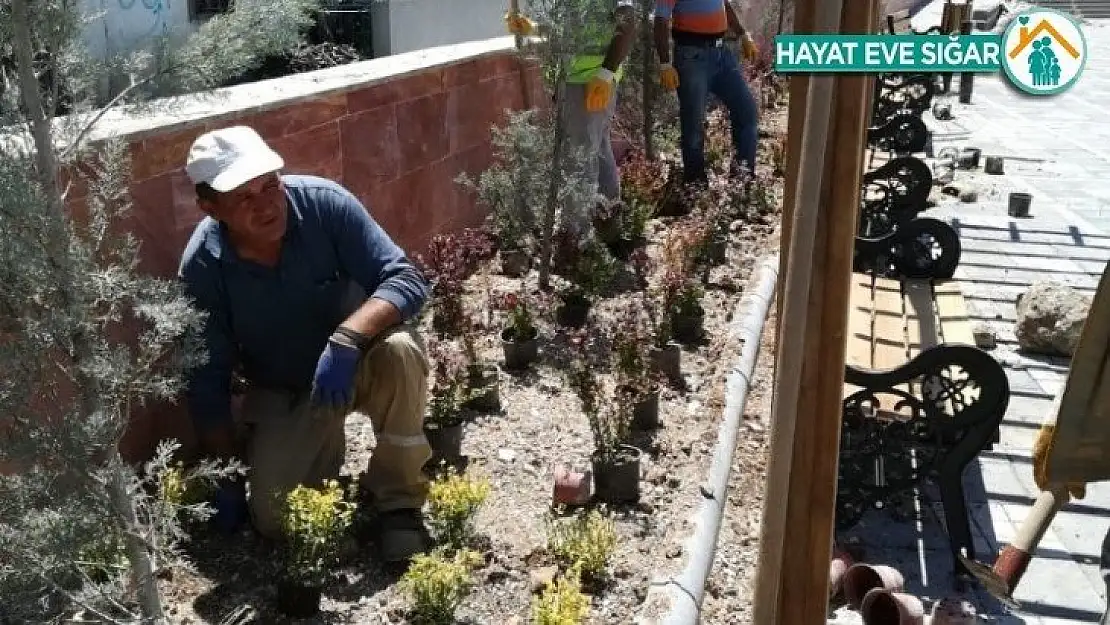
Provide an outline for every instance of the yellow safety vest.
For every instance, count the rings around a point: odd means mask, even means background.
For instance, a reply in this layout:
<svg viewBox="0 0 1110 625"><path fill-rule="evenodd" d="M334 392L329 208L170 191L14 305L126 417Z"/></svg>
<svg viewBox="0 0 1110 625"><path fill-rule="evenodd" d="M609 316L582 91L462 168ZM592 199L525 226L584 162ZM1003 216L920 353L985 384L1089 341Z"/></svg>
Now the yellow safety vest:
<svg viewBox="0 0 1110 625"><path fill-rule="evenodd" d="M590 42L587 47L582 53L575 56L570 66L567 82L574 84L583 84L588 82L602 66L610 43L615 31L615 8L608 12L608 19L593 20L587 28L590 32L586 35ZM614 73L614 82L619 82L623 75L623 64Z"/></svg>

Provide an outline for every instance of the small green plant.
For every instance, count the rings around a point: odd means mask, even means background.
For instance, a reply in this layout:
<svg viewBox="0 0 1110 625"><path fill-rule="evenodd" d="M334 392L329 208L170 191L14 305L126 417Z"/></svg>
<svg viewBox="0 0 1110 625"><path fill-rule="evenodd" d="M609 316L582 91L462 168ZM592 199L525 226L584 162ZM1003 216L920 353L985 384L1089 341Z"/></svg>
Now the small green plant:
<svg viewBox="0 0 1110 625"><path fill-rule="evenodd" d="M618 390L631 394L635 399L656 390L658 381L652 369L650 351L654 339L648 305L645 297L641 296L629 300L622 308L612 330L612 350L615 361L615 369Z"/></svg>
<svg viewBox="0 0 1110 625"><path fill-rule="evenodd" d="M211 481L202 479L195 474L186 470L183 463L179 461L165 470L158 476L159 494L160 499L170 505L178 507L188 507L207 501L214 491L214 487Z"/></svg>
<svg viewBox="0 0 1110 625"><path fill-rule="evenodd" d="M532 621L537 625L577 625L583 622L589 613L589 599L581 590L580 572L578 567L571 567L571 569L548 584L540 595L532 600Z"/></svg>
<svg viewBox="0 0 1110 625"><path fill-rule="evenodd" d="M444 476L432 482L428 495L429 515L429 523L438 541L452 548L461 549L467 546L474 535L473 520L475 515L488 498L491 488L488 480L468 477L457 473L453 468L449 468Z"/></svg>
<svg viewBox="0 0 1110 625"><path fill-rule="evenodd" d="M595 582L603 579L617 543L617 536L614 522L596 509L583 514L578 514L568 519L548 519L547 526L548 550L568 569L577 569L585 580Z"/></svg>
<svg viewBox="0 0 1110 625"><path fill-rule="evenodd" d="M129 568L125 544L119 536L113 533L98 536L81 547L78 553L78 557L75 563L80 570L92 580L101 583L118 577Z"/></svg>
<svg viewBox="0 0 1110 625"><path fill-rule="evenodd" d="M692 316L699 316L703 314L704 310L701 304L701 298L704 293L703 287L694 280L686 280L677 291L671 311L671 315Z"/></svg>
<svg viewBox="0 0 1110 625"><path fill-rule="evenodd" d="M407 594L412 605L412 620L422 625L446 625L453 622L456 609L469 594L473 586L471 571L482 562L481 555L472 550L459 550L450 559L441 551L415 556L401 581L403 591Z"/></svg>
<svg viewBox="0 0 1110 625"><path fill-rule="evenodd" d="M598 296L611 281L617 270L617 262L602 243L594 237L586 238L578 247L576 257L573 262L569 276L570 284L563 291L561 295L565 301L580 297L588 300Z"/></svg>
<svg viewBox="0 0 1110 625"><path fill-rule="evenodd" d="M331 480L318 489L299 485L286 495L282 519L283 531L288 541L286 573L291 580L308 586L323 585L331 568L337 561L340 547L340 540L349 527L353 517L355 504L344 500L344 494L338 482Z"/></svg>
<svg viewBox="0 0 1110 625"><path fill-rule="evenodd" d="M584 414L590 426L594 444L594 454L598 460L606 462L620 455L622 447L630 438L633 413L633 407L629 402L616 400L606 389L596 372L596 366L584 355L585 347L580 343L576 345L572 342L574 354L567 373L568 384L578 397Z"/></svg>

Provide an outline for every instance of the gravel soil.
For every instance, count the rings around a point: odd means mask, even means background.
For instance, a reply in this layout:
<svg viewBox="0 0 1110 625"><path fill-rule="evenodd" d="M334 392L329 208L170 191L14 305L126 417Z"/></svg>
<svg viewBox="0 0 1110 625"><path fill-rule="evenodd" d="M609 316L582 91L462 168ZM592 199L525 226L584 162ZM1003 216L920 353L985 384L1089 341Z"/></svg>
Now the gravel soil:
<svg viewBox="0 0 1110 625"><path fill-rule="evenodd" d="M707 472L723 406L723 380L738 357L739 344L729 336L728 326L758 259L777 248L782 180L775 178L776 210L733 222L726 262L712 271L704 296L706 340L682 350L684 383L663 386L659 430L637 434L633 442L644 450L640 501L637 505L607 508L619 535L607 585L592 591L589 623L630 623L646 597L651 580L678 571L684 562L683 543L693 530L692 517L702 496L700 486ZM541 357L525 374L500 373L501 413L478 416L466 425L463 453L468 457L467 473L487 477L493 489L475 521L487 562L474 573L475 587L457 613L460 623L527 623L536 572L553 562L545 551L544 518L551 514L552 470L563 463L587 469L593 440L577 398L567 387L559 364L566 341L565 331L541 319ZM162 583L171 599L171 621L181 623L407 623L407 599L395 585L397 574L377 566L368 550L352 539L335 580L324 589L323 613L310 619L290 620L274 611L274 582L280 561L277 549L248 533L226 539L198 529L185 549L196 570L177 570ZM750 622L748 603L757 549L765 463L765 427L769 412L774 347L773 318L768 323L755 379L748 400L744 428L733 466L729 500L714 571L706 594L706 623ZM364 469L374 443L369 421L356 415L347 420L348 458L344 473L356 475ZM770 141L786 133L786 107L781 103L763 115L761 159L770 157ZM516 290L517 282L487 267L469 281L468 289L476 302L488 285L496 292ZM483 330L482 358L498 364L503 358L496 340L499 318ZM592 324L602 328L614 322L614 310L627 292L597 303ZM671 220L664 218L650 222L649 250L655 254ZM536 281L535 271L524 280Z"/></svg>

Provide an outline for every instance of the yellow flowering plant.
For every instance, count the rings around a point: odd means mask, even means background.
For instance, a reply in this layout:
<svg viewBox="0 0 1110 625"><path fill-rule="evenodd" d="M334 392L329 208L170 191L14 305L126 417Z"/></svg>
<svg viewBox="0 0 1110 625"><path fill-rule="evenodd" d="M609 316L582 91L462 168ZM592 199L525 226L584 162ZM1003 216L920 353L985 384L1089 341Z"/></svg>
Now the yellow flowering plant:
<svg viewBox="0 0 1110 625"><path fill-rule="evenodd" d="M445 625L453 623L456 610L473 588L472 570L481 564L483 556L472 550L458 550L453 557L448 558L442 550L415 556L401 581L402 590L407 594L412 605L412 621L424 625Z"/></svg>
<svg viewBox="0 0 1110 625"><path fill-rule="evenodd" d="M437 540L455 549L461 549L467 546L474 534L473 518L488 497L491 489L490 483L485 478L473 478L458 474L453 468L449 468L444 476L432 482L429 489L428 502L428 520Z"/></svg>
<svg viewBox="0 0 1110 625"><path fill-rule="evenodd" d="M552 554L565 566L577 569L587 581L598 581L604 578L607 567L616 547L617 536L614 522L595 509L585 514L579 514L569 519L554 520L550 518L547 524L548 547Z"/></svg>
<svg viewBox="0 0 1110 625"><path fill-rule="evenodd" d="M355 508L355 503L344 500L344 493L337 481L331 480L318 489L299 485L286 496L282 520L283 531L288 541L288 557L286 572L290 578L306 585L323 585L330 569L338 559L340 540L351 524Z"/></svg>
<svg viewBox="0 0 1110 625"><path fill-rule="evenodd" d="M578 566L574 566L566 573L548 583L541 594L532 600L532 622L536 625L577 625L583 622L589 613L589 598L581 591L580 571Z"/></svg>

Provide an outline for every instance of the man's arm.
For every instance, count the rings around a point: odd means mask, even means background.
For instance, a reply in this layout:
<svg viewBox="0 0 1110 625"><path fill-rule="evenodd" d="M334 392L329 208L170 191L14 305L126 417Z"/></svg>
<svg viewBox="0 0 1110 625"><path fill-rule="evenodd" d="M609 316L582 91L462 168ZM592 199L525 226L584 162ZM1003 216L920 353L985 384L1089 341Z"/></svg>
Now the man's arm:
<svg viewBox="0 0 1110 625"><path fill-rule="evenodd" d="M635 33L635 26L636 18L633 0L619 0L615 15L616 27L614 35L609 45L606 56L602 66L612 72L616 72L627 57L631 49Z"/></svg>
<svg viewBox="0 0 1110 625"><path fill-rule="evenodd" d="M334 203L334 210L322 212L335 240L340 262L348 274L371 295L341 326L368 337L373 338L393 326L415 317L420 311L428 296L428 283L420 272L406 256L403 251L377 223L358 199L348 191L339 188L320 191Z"/></svg>
<svg viewBox="0 0 1110 625"><path fill-rule="evenodd" d="M234 344L217 285L215 272L219 269L210 260L194 255L182 265L178 275L184 284L186 294L194 300L194 306L206 315L201 337L202 345L208 354L205 363L187 372L186 401L203 453L218 459L228 460L237 456L231 410L231 381L236 358Z"/></svg>
<svg viewBox="0 0 1110 625"><path fill-rule="evenodd" d="M673 12L675 0L656 0L654 24L654 39L657 53L660 64L669 64L671 44L670 37L670 22Z"/></svg>

